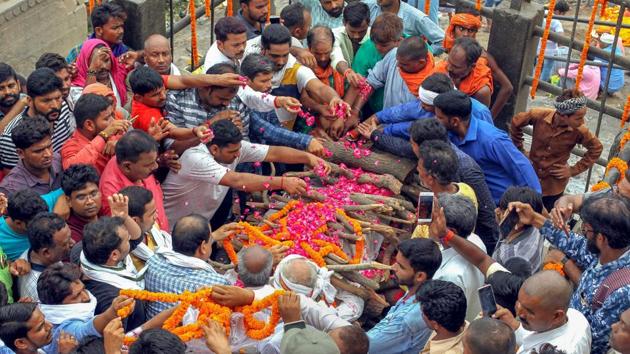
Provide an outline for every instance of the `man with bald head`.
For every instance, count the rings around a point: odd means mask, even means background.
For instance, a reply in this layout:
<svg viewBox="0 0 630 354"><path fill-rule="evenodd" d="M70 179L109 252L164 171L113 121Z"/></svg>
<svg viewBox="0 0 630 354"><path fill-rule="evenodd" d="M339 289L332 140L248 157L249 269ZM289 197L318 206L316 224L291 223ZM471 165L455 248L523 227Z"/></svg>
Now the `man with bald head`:
<svg viewBox="0 0 630 354"><path fill-rule="evenodd" d="M465 333L463 338L464 350L464 354L508 354L515 353L516 349L516 341L514 333L509 326L495 319L484 317L471 322Z"/></svg>
<svg viewBox="0 0 630 354"><path fill-rule="evenodd" d="M495 313L494 317L500 319L515 331L519 348L518 353L529 353L533 351L538 352L543 344L549 343L564 351L568 354L589 354L591 349L591 331L589 323L579 311L568 307L572 295L573 289L569 281L555 271L547 270L535 274L526 280L519 291L516 309L520 322L515 319L507 309L501 308Z"/></svg>
<svg viewBox="0 0 630 354"><path fill-rule="evenodd" d="M271 282L272 286L277 289L284 289L298 293L317 301L322 307L331 307L334 301L336 303L335 312L343 319L349 321L353 321L357 319L361 316L365 302L359 297L343 290L336 289L331 283L331 278L332 272L318 266L313 262L302 256L296 255L291 255L284 258L277 266Z"/></svg>
<svg viewBox="0 0 630 354"><path fill-rule="evenodd" d="M152 34L144 41L144 59L147 66L155 70L162 75L181 75L180 71L172 62L172 54L169 40L165 37L159 34Z"/></svg>
<svg viewBox="0 0 630 354"><path fill-rule="evenodd" d="M273 293L276 289L269 285L269 279L272 273L273 261L273 256L270 251L258 245L247 247L243 247L238 254L238 264L236 268L239 278L243 283L246 288L250 288L254 291L256 300L261 299Z"/></svg>

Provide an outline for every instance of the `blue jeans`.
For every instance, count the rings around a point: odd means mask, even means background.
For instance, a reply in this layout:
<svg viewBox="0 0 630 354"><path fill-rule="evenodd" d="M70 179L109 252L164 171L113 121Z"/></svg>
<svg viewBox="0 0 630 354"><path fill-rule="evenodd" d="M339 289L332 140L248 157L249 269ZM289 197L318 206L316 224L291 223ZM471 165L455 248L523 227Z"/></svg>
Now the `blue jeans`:
<svg viewBox="0 0 630 354"><path fill-rule="evenodd" d="M543 81L548 82L550 81L550 77L553 75L555 66L555 61L553 60L545 59L543 65L540 78Z"/></svg>

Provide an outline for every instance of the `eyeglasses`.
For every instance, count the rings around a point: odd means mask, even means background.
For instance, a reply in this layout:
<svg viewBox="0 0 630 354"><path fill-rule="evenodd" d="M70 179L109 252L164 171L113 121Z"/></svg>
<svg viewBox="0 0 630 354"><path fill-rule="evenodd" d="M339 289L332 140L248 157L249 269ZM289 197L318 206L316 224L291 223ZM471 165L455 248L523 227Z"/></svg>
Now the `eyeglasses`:
<svg viewBox="0 0 630 354"><path fill-rule="evenodd" d="M591 228L587 228L584 224L582 224L581 229L581 233L586 236L589 236L589 233L595 233L595 230Z"/></svg>
<svg viewBox="0 0 630 354"><path fill-rule="evenodd" d="M472 34L476 34L478 31L478 29L476 28L469 28L461 26L455 26L455 29L461 32L467 32Z"/></svg>

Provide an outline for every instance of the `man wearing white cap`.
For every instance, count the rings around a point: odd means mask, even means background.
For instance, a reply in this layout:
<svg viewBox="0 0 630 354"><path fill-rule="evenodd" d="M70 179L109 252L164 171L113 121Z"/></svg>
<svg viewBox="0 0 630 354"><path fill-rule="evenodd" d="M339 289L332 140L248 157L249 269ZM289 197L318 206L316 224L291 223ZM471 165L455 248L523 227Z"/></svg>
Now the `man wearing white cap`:
<svg viewBox="0 0 630 354"><path fill-rule="evenodd" d="M606 91L608 95L612 95L623 88L624 84L624 70L613 68L610 73L610 77ZM612 53L614 37L611 33L602 33L597 40L597 46L608 53ZM608 72L608 66L601 66L600 69L601 75L600 88L601 92L605 89ZM623 46L618 44L615 49L615 55L619 56L623 56L622 50ZM608 60L600 58L596 58L595 61L606 64L608 64Z"/></svg>

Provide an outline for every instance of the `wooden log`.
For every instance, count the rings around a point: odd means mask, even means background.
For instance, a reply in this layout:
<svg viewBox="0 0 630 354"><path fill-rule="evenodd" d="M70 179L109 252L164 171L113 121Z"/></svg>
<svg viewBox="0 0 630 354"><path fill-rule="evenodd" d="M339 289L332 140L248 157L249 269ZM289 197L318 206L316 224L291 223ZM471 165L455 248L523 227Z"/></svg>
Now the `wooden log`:
<svg viewBox="0 0 630 354"><path fill-rule="evenodd" d="M284 203L288 203L291 199L280 195L278 194L272 194L270 198L276 201Z"/></svg>
<svg viewBox="0 0 630 354"><path fill-rule="evenodd" d="M338 289L343 290L358 296L364 300L368 300L371 295L370 291L365 288L361 286L357 286L352 284L346 280L339 274L333 274L330 280L332 285Z"/></svg>
<svg viewBox="0 0 630 354"><path fill-rule="evenodd" d="M409 220L392 217L387 215L379 214L379 217L388 221L398 223L409 225L414 224L417 222L414 220Z"/></svg>
<svg viewBox="0 0 630 354"><path fill-rule="evenodd" d="M356 211L372 211L380 213L391 213L393 212L393 208L389 206L382 204L365 204L363 205L345 205L341 208L343 209L347 212Z"/></svg>
<svg viewBox="0 0 630 354"><path fill-rule="evenodd" d="M301 197L306 198L320 202L324 202L329 198L325 196L325 195L318 192L317 191L315 188L311 188L306 194Z"/></svg>
<svg viewBox="0 0 630 354"><path fill-rule="evenodd" d="M355 177L353 172L343 168L340 166L332 162L328 162L331 168L331 173L336 174L344 176L347 178L353 178Z"/></svg>
<svg viewBox="0 0 630 354"><path fill-rule="evenodd" d="M357 180L358 183L369 183L381 188L386 188L396 194L400 194L402 187L402 182L397 179L393 176L389 174L376 175L362 174Z"/></svg>
<svg viewBox="0 0 630 354"><path fill-rule="evenodd" d="M410 202L406 200L390 197L375 195L359 193L351 193L351 197L361 197L376 201L382 202L387 204L391 206L400 206L410 211L415 211L415 206Z"/></svg>
<svg viewBox="0 0 630 354"><path fill-rule="evenodd" d="M425 188L423 188L418 185L409 184L405 184L402 188L402 194L411 199L416 205L418 201L419 193L425 191L429 191Z"/></svg>
<svg viewBox="0 0 630 354"><path fill-rule="evenodd" d="M285 177L293 177L302 178L306 177L313 178L317 177L317 176L314 171L310 170L308 171L293 171L287 172L282 175Z"/></svg>
<svg viewBox="0 0 630 354"><path fill-rule="evenodd" d="M345 148L342 143L336 142L324 141L322 145L331 151L333 155L330 160L334 162L341 162L352 167L359 167L366 171L381 174L391 174L400 181L404 181L410 173L416 169L417 162L407 159L398 157L392 154L372 151L371 155L357 159L353 154L353 150Z"/></svg>
<svg viewBox="0 0 630 354"><path fill-rule="evenodd" d="M379 289L379 284L375 281L367 278L355 271L350 272L345 272L339 273L344 277L350 281L358 283L370 289L375 290ZM325 257L326 262L329 264L347 264L347 262L342 259L334 254L330 254Z"/></svg>

